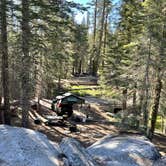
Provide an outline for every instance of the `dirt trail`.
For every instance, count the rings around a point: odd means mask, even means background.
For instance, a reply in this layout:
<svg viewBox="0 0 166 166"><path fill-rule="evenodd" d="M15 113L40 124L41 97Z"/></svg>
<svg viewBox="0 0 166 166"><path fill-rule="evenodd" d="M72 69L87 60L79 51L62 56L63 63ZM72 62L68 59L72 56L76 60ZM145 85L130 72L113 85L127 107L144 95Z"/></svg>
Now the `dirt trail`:
<svg viewBox="0 0 166 166"><path fill-rule="evenodd" d="M92 104L90 110L88 111L88 115L93 119L92 121L83 123L83 122L70 122L76 124L78 129L78 132L70 132L69 130L69 126L68 122L66 122L66 126L47 126L44 124L40 125L36 125L33 123L33 119L30 120L32 120L31 127L32 129L40 131L44 133L52 140L56 142L60 142L63 137L72 137L77 139L82 142L85 146L88 146L95 142L99 139L108 134L113 134L118 133L118 129L108 121L109 118L104 111L100 111L99 106L97 106L94 104ZM46 115L55 115L55 113L50 110L50 101L45 99L40 102L42 106L42 108L39 113L34 110L30 113L33 114L35 118L36 116L40 118L42 115L43 119ZM75 112L78 112L76 109Z"/></svg>

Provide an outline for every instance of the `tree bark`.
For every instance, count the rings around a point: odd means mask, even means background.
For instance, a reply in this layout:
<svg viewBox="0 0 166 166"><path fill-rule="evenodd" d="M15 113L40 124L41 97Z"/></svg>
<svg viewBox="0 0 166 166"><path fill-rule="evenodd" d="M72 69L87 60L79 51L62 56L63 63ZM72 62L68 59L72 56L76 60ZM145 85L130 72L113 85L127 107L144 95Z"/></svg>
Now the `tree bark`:
<svg viewBox="0 0 166 166"><path fill-rule="evenodd" d="M133 110L135 115L137 115L136 105L137 91L137 83L134 83L133 96Z"/></svg>
<svg viewBox="0 0 166 166"><path fill-rule="evenodd" d="M37 79L36 86L36 94L35 94L37 101L37 111L39 112L41 109L40 101L42 97L42 81L43 71L43 67L42 69L43 64L42 61L43 63L42 54L41 57L38 57L39 61L38 60L38 65L36 67L36 81Z"/></svg>
<svg viewBox="0 0 166 166"><path fill-rule="evenodd" d="M152 139L154 134L156 122L159 108L160 96L162 87L162 83L160 75L160 70L161 70L159 67L157 75L157 80L155 90L155 95L154 102L152 108L152 113L151 122L151 126L150 131L148 136L151 140Z"/></svg>
<svg viewBox="0 0 166 166"><path fill-rule="evenodd" d="M104 57L102 59L102 70L104 67L104 58L106 53L107 41L107 33L108 19L109 11L107 7L105 16L104 29L104 34L103 47L103 55Z"/></svg>
<svg viewBox="0 0 166 166"><path fill-rule="evenodd" d="M4 123L9 125L11 124L10 119L10 111L9 94L9 77L8 60L8 47L7 30L7 17L6 13L7 9L6 0L1 0L1 43L2 61L2 83L3 91L4 101L4 105L2 113L2 117L4 114Z"/></svg>
<svg viewBox="0 0 166 166"><path fill-rule="evenodd" d="M96 42L96 29L97 15L97 8L98 0L95 0L95 4L94 15L94 24L93 37L93 43L95 46Z"/></svg>
<svg viewBox="0 0 166 166"><path fill-rule="evenodd" d="M154 102L152 108L151 126L148 136L151 139L153 139L155 128L158 112L159 111L160 99L162 87L162 80L163 74L162 67L164 63L165 53L165 43L166 33L165 28L166 30L166 25L164 24L163 23L162 32L162 37L160 41L160 46L159 57L157 57L157 62L159 62L156 67L157 81L156 79L155 93Z"/></svg>
<svg viewBox="0 0 166 166"><path fill-rule="evenodd" d="M90 58L90 73L91 75L95 75L95 71L94 73L95 68L95 64L93 59L95 55L96 51L96 29L97 15L97 10L98 0L95 0L94 16L94 22L93 27L94 25L93 30L93 43L92 52Z"/></svg>
<svg viewBox="0 0 166 166"><path fill-rule="evenodd" d="M102 44L103 36L104 28L105 16L106 10L105 12L106 8L106 0L104 0L103 3L102 15L101 22L101 26L99 36L99 44L97 49L97 53L95 58L94 71L93 72L96 77L97 75L98 70L100 63L101 54L102 48Z"/></svg>
<svg viewBox="0 0 166 166"><path fill-rule="evenodd" d="M22 0L22 50L23 54L22 59L22 126L24 127L28 127L29 119L30 101L30 95L31 91L30 82L30 70L31 62L30 64L31 58L30 60L29 46L30 34L29 17L29 0Z"/></svg>
<svg viewBox="0 0 166 166"><path fill-rule="evenodd" d="M122 104L123 110L124 112L127 108L127 88L125 88L122 93L123 93L123 99Z"/></svg>
<svg viewBox="0 0 166 166"><path fill-rule="evenodd" d="M139 121L138 116L139 118L139 113L137 107L137 84L135 81L134 85L133 94L133 112L135 116L135 124L138 129L139 126Z"/></svg>
<svg viewBox="0 0 166 166"><path fill-rule="evenodd" d="M148 109L149 93L149 83L150 85L149 76L149 68L150 64L151 50L151 36L150 38L149 45L148 56L146 62L145 76L144 80L145 88L145 96L142 109L143 115L144 120L143 118L145 130L146 133L148 129L148 125L149 113Z"/></svg>

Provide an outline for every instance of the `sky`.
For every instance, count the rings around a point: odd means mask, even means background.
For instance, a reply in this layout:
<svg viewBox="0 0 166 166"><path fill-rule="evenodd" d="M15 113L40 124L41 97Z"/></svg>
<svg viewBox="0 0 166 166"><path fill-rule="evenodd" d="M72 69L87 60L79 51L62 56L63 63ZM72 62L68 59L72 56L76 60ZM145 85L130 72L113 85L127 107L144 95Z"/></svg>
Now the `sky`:
<svg viewBox="0 0 166 166"><path fill-rule="evenodd" d="M74 2L79 3L84 5L92 0L73 0Z"/></svg>
<svg viewBox="0 0 166 166"><path fill-rule="evenodd" d="M74 2L82 4L85 4L92 1L90 0L73 0ZM113 3L115 3L119 1L120 0L113 0Z"/></svg>
<svg viewBox="0 0 166 166"><path fill-rule="evenodd" d="M83 13L78 12L75 16L75 18L76 22L80 24L82 21L84 16L86 16L86 13L83 14ZM91 0L69 0L67 1L72 1L76 3L79 3L85 6L88 2L91 2Z"/></svg>
<svg viewBox="0 0 166 166"><path fill-rule="evenodd" d="M79 12L78 12L75 17L75 20L78 21L76 22L80 24L81 23L84 16L86 16L86 11L84 14ZM69 0L67 1L72 1L76 3L81 3L79 4L85 5L93 0ZM113 4L114 4L120 1L121 0L112 0Z"/></svg>

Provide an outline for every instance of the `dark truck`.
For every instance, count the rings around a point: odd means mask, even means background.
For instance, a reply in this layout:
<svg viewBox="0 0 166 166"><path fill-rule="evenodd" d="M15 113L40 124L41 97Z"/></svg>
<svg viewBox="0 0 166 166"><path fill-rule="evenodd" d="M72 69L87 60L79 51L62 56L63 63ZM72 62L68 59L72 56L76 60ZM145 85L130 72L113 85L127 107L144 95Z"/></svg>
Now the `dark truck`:
<svg viewBox="0 0 166 166"><path fill-rule="evenodd" d="M73 113L73 104L81 104L85 103L85 100L84 99L77 96L73 94L69 93L66 93L60 96L58 96L54 99L53 100L51 106L52 111L57 112L55 113L59 116L65 116L70 117Z"/></svg>

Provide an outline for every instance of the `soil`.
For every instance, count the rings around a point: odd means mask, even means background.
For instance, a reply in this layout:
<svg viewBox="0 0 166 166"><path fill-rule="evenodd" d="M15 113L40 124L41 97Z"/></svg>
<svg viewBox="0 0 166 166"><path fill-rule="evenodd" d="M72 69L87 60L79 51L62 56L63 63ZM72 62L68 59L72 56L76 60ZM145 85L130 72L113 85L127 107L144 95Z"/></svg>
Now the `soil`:
<svg viewBox="0 0 166 166"><path fill-rule="evenodd" d="M42 100L40 109L36 110L37 109L32 109L30 113L30 127L31 129L39 131L47 135L49 139L55 142L59 142L65 137L70 137L75 138L81 142L85 147L87 147L103 137L109 134L115 135L120 134L141 134L140 132L132 130L125 130L121 125L120 127L118 123L111 121L111 118L106 114L105 110L109 108L107 104L100 104L92 103L90 109L87 105L81 108L81 109L77 106L75 107L74 114L81 117L84 114L88 114L89 120L85 122L77 122L72 119L72 118L64 121L63 123L56 123L53 125L47 125L43 123L46 119L47 114L48 115L53 115L54 117L55 113L51 110L50 109L50 101L48 100ZM162 156L166 156L166 136L162 134L155 134L153 141L152 141L156 146L160 152ZM18 117L13 117L13 124L19 126L20 122ZM38 118L42 120L42 124L35 124L34 121L37 117ZM77 131L72 130L74 131L72 133L70 130L72 125L77 127Z"/></svg>

